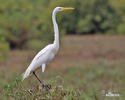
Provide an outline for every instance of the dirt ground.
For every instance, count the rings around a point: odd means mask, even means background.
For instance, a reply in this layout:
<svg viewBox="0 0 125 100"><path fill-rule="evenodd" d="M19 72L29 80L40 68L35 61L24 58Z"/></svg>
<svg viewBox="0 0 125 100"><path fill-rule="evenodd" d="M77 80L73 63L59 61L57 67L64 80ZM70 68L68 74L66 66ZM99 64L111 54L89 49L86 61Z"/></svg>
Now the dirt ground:
<svg viewBox="0 0 125 100"><path fill-rule="evenodd" d="M120 63L124 63L125 59L125 36L117 36L113 35L109 36L105 35L80 35L78 36L70 35L68 36L64 36L61 40L60 46L60 50L58 54L54 60L49 65L48 63L48 67L61 68L69 66L74 66L84 67L88 65L89 64L95 63L99 61L104 60L109 63L117 64L117 60L119 64ZM18 50L14 50L9 52L10 57L6 60L4 61L0 61L0 69L11 68L10 70L23 72L22 71L22 70L24 71L28 66L30 63L32 59L38 51L34 51Z"/></svg>

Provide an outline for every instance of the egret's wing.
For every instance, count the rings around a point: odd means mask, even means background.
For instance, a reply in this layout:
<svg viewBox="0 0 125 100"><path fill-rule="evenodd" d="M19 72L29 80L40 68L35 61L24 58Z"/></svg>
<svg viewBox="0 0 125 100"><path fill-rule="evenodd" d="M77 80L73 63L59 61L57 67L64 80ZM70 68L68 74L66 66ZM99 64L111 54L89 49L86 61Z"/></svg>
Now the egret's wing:
<svg viewBox="0 0 125 100"><path fill-rule="evenodd" d="M50 45L48 45L39 52L38 53L34 58L33 60L37 60L38 59L50 49L51 49L52 45L51 43Z"/></svg>

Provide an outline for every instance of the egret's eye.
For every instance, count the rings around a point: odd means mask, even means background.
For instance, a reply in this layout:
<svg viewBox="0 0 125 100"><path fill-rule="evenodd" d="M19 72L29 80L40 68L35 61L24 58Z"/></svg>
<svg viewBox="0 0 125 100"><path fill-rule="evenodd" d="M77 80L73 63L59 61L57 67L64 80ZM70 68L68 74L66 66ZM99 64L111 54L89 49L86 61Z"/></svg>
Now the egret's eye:
<svg viewBox="0 0 125 100"><path fill-rule="evenodd" d="M63 8L59 8L59 10L63 10Z"/></svg>

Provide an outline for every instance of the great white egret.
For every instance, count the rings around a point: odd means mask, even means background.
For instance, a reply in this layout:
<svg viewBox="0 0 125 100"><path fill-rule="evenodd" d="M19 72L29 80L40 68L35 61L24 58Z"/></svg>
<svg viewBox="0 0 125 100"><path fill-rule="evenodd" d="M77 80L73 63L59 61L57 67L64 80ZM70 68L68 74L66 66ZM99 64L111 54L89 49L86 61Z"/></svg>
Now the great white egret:
<svg viewBox="0 0 125 100"><path fill-rule="evenodd" d="M56 13L60 11L69 10L73 10L74 8L57 7L56 7L53 11L52 16L52 20L54 27L54 34L55 32L54 40L53 44L50 44L48 45L43 49L39 52L38 53L34 58L29 66L23 74L22 76L22 80L23 80L29 76L31 72L32 73L34 74L32 75L36 75L35 76L39 81L42 85L44 88L44 82L43 77L46 65L47 64L54 58L57 53L59 49L59 33L58 26L56 20ZM41 65L42 69L42 81L40 81L40 80L35 73L36 69L40 68Z"/></svg>

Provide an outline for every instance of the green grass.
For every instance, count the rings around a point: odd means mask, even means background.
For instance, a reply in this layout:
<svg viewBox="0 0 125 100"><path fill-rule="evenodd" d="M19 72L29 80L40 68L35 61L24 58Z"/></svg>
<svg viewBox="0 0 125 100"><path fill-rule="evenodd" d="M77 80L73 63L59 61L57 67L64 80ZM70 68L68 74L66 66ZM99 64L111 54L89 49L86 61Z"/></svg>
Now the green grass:
<svg viewBox="0 0 125 100"><path fill-rule="evenodd" d="M78 100L80 95L80 91L78 90L74 90L74 89L70 87L71 88L63 88L65 87L61 84L57 84L57 80L59 83L60 79L59 77L56 77L56 79L47 81L46 84L51 84L52 87L49 89L43 88L38 84L35 85L31 83L29 84L33 87L28 88L29 83L26 83L26 84L22 82L20 77L19 76L15 76L15 80L9 84L7 84L3 85L1 92L2 95L1 95L0 99L5 100L3 99L8 100L8 99L11 100Z"/></svg>
<svg viewBox="0 0 125 100"><path fill-rule="evenodd" d="M50 89L42 89L41 86L37 85L32 88L28 89L25 88L27 87L24 87L23 83L20 81L21 80L17 78L16 81L13 82L15 83L6 85L3 88L3 96L5 96L5 98L11 100L9 99L20 100L51 100L49 99L56 100L78 100L78 98L80 94L80 92L78 91L73 90L72 88L68 89L69 88L64 89L62 85L55 85L57 84L52 85L52 88ZM49 83L51 83L50 81Z"/></svg>
<svg viewBox="0 0 125 100"><path fill-rule="evenodd" d="M56 69L48 68L45 73L46 84L51 84L52 86L53 87L49 90L43 89L42 90L37 80L32 76L27 79L23 82L21 82L20 75L16 73L10 71L2 70L0 74L0 83L1 83L0 87L0 91L1 97L0 95L0 100L124 100L125 98L125 84L124 86L125 80L125 75L124 73L125 69L124 64L119 64L119 67L115 64L110 64L104 61L100 61L99 63L87 65L86 67L78 66L68 66L64 68L58 69ZM109 97L103 96L102 92L105 91L109 91L107 90L111 90L116 93L118 93L121 95L118 97ZM41 76L40 72L38 72L39 77Z"/></svg>

